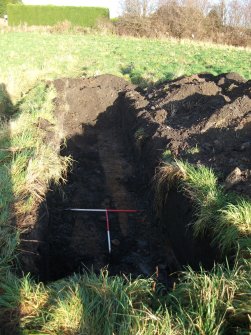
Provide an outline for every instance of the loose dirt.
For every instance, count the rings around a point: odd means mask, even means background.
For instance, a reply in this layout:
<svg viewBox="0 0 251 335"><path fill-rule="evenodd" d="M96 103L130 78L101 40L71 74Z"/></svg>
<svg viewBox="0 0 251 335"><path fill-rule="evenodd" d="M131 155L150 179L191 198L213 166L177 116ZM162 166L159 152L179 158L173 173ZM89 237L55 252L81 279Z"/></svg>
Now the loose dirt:
<svg viewBox="0 0 251 335"><path fill-rule="evenodd" d="M250 178L251 139L250 135L251 119L251 81L246 81L237 74L231 73L215 77L208 74L195 75L188 78L184 78L161 85L146 95L149 104L144 117L148 117L157 124L158 128L153 136L159 136L166 139L167 143L166 149L170 149L173 155L197 164L204 164L213 168L219 174L221 182L238 167L241 172L233 184L229 188L243 194L251 195Z"/></svg>
<svg viewBox="0 0 251 335"><path fill-rule="evenodd" d="M183 265L188 264L196 268L201 263L209 269L219 257L218 251L212 249L207 239L194 240L188 224L193 220L193 209L191 201L177 191L172 191L168 199L166 210L160 221L155 216L154 209L153 178L156 168L167 154L197 164L204 164L213 168L219 174L219 180L227 189L251 197L251 81L246 81L237 74L229 74L216 77L208 74L200 74L162 84L152 90L141 91L122 79L109 75L105 75L88 79L62 79L52 82L58 92L55 104L55 113L67 142L60 146L61 155L71 155L74 161L73 168L69 173L67 183L59 189L53 186L40 210L37 221L39 226L39 216L44 215L46 206L46 222L42 235L46 243L35 250L40 255L35 262L40 276L43 280L53 280L87 268L96 271L107 265L112 275L120 273L149 276L158 271L160 280L169 285L169 274L180 269ZM112 255L108 253L105 222L105 216L98 213L73 213L64 210L70 207L79 208L92 208L139 209L144 211L137 214L111 214Z"/></svg>

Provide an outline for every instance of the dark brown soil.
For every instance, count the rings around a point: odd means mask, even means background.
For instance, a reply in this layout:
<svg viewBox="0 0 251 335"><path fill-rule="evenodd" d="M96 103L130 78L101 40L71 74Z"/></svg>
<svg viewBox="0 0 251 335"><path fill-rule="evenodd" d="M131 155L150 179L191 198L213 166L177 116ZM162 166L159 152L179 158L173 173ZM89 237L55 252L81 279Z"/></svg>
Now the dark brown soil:
<svg viewBox="0 0 251 335"><path fill-rule="evenodd" d="M169 259L173 269L177 269L176 260L168 244L163 248L159 245L158 236L153 236L154 231L151 226L154 221L149 203L148 190L149 185L145 185L135 164L131 149L126 146L121 115L126 112L124 108L124 93L133 91L134 87L123 80L112 76L102 76L97 78L82 80L58 80L54 82L58 95L56 102L56 113L61 122L62 130L67 140L66 146L61 149L61 155L71 155L74 160L73 168L68 177L68 182L63 188L48 195L47 200L49 214L48 243L45 257L47 264L45 278L50 280L60 278L75 271L79 271L84 267L97 271L108 265L111 274L123 273L128 274L149 276L155 273L157 267L163 260L163 251ZM104 213L74 213L64 210L70 208L112 209L138 209L143 211L135 214L122 213L109 215L111 227L112 255L108 253L106 229L106 219ZM160 264L164 269L166 265Z"/></svg>
<svg viewBox="0 0 251 335"><path fill-rule="evenodd" d="M228 188L242 194L251 195L251 176L250 172L251 164L251 81L246 81L237 74L232 73L226 75L214 76L207 74L196 75L167 83L146 94L146 98L149 102L149 106L144 113L144 117L148 117L153 122L158 124L158 128L153 136L158 136L167 140L166 149L170 149L173 155L197 164L204 164L212 167L218 174L222 182L237 168L241 170L236 179Z"/></svg>
<svg viewBox="0 0 251 335"><path fill-rule="evenodd" d="M168 283L168 274L180 269L182 265L188 264L195 268L201 263L209 269L215 261L219 260L218 251L211 248L209 239L194 240L188 224L193 220L193 207L191 201L175 190L170 194L164 215L159 222L154 215L152 179L156 168L161 162L164 150L170 150L173 156L185 159L195 164L204 164L213 168L219 174L219 180L228 189L251 197L251 81L246 81L237 74L229 74L216 77L206 74L201 74L165 83L150 91L141 92L122 79L109 75L88 79L65 79L57 80L53 83L57 91L56 107L55 112L67 142L60 150L62 155L72 155L74 163L66 184L60 190L52 186L53 192L49 192L46 201L40 208L40 216L45 215L43 234L44 243L37 247L36 252L40 255L36 262L40 276L44 280L57 279L84 268L93 268L95 272L108 264L111 274L123 273L148 276L153 274L158 266L161 280ZM95 208L140 209L144 211L137 214L111 214L112 256L108 255L105 224L105 216L97 213L73 213L64 210L70 207L79 208Z"/></svg>

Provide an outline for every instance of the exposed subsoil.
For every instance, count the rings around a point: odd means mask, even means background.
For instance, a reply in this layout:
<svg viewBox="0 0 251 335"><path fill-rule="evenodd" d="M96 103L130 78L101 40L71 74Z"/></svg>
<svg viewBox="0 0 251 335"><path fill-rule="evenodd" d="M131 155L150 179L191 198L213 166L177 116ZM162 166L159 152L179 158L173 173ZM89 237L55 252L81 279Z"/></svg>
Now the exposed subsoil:
<svg viewBox="0 0 251 335"><path fill-rule="evenodd" d="M69 173L67 183L61 188L52 187L38 213L35 227L44 243L31 247L31 243L23 244L22 249L30 249L38 255L32 261L26 262L26 269L40 275L43 280L53 280L87 268L96 271L107 265L112 275L120 273L150 276L158 270L160 280L168 285L170 280L169 274L188 264L195 268L201 263L208 269L220 258L218 251L212 248L208 238L194 240L189 224L194 219L192 202L176 190L172 190L167 200L164 213L160 219L155 218L152 181L156 167L160 164L165 150L170 150L173 156L185 159L196 164L204 164L211 167L218 173L220 182L229 190L251 197L251 81L246 81L237 74L229 74L216 77L206 74L201 74L165 83L151 90L140 91L122 79L109 75L105 75L88 79L63 79L52 82L58 92L55 104L55 112L66 139L66 145L61 144L61 155L71 155L74 160L73 168ZM110 214L112 246L112 255L108 254L105 216L101 213L74 213L64 210L68 208L92 208L139 209L144 211L136 214ZM28 239L34 237L34 231L24 235ZM54 137L49 136L49 142Z"/></svg>

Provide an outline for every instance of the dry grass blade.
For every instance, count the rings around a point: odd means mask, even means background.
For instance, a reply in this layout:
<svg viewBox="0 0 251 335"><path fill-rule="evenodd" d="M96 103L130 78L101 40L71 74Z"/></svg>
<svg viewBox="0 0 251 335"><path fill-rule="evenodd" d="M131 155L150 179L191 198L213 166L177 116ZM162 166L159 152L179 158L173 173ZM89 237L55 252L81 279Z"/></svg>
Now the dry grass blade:
<svg viewBox="0 0 251 335"><path fill-rule="evenodd" d="M179 167L176 163L177 162L170 164L166 164L158 168L158 169L154 177L154 183L155 197L154 201L155 203L155 208L158 216L160 216L165 205L170 189L174 187L177 187L179 182L184 179L184 174Z"/></svg>

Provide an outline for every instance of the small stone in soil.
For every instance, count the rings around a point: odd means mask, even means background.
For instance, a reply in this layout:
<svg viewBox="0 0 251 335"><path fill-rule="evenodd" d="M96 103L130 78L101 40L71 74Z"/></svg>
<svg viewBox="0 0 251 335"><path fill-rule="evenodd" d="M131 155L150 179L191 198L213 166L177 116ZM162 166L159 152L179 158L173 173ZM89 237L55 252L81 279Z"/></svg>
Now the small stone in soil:
<svg viewBox="0 0 251 335"><path fill-rule="evenodd" d="M120 245L120 241L118 239L114 239L110 242L115 246L119 246Z"/></svg>
<svg viewBox="0 0 251 335"><path fill-rule="evenodd" d="M224 184L225 184L225 188L227 189L231 188L234 184L238 183L241 179L242 172L239 167L236 167L227 177Z"/></svg>
<svg viewBox="0 0 251 335"><path fill-rule="evenodd" d="M251 142L246 142L241 145L241 150L243 151L251 148Z"/></svg>

